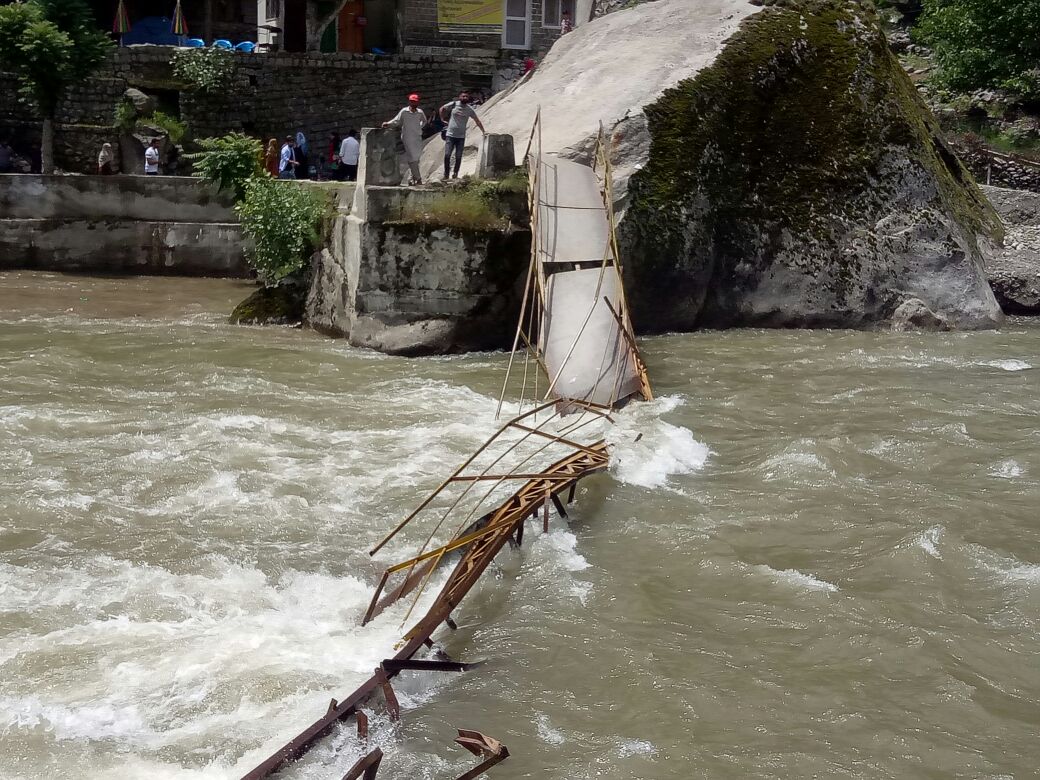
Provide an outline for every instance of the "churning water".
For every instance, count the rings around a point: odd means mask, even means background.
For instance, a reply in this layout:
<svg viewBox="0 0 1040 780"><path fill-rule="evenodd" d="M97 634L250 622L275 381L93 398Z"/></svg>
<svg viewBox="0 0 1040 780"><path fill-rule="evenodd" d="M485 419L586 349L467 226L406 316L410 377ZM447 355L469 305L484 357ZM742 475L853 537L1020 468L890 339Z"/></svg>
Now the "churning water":
<svg viewBox="0 0 1040 780"><path fill-rule="evenodd" d="M397 686L406 712L399 726L374 717L373 737L386 752L380 779L453 778L474 762L451 742L456 727L475 728L504 740L514 755L490 776L508 778L1035 777L1040 758L1040 529L1039 328L1018 321L1000 332L938 335L741 331L648 339L644 347L659 400L626 408L614 432L614 471L584 480L568 526L557 520L547 537L531 526L521 553L506 549L440 640L454 657L489 663L465 675L404 674ZM105 280L16 273L0 277L0 778L233 778L242 774L366 678L399 638L404 605L362 630L357 626L386 558L371 560L364 551L492 431L502 354L408 361L359 351L299 330L227 327L222 317L248 291L240 283L199 280ZM284 777L338 778L363 751L345 727Z"/></svg>

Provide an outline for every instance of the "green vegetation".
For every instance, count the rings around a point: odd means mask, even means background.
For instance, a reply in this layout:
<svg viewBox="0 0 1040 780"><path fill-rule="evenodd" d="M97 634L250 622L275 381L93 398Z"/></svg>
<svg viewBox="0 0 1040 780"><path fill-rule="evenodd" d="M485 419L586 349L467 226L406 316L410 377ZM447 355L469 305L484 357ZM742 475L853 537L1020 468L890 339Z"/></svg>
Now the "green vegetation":
<svg viewBox="0 0 1040 780"><path fill-rule="evenodd" d="M957 90L986 89L1000 89L1018 97L1029 99L1040 99L1040 16L1040 0L925 0L923 13L914 30L915 36L932 48L940 70L936 78L942 83Z"/></svg>
<svg viewBox="0 0 1040 780"><path fill-rule="evenodd" d="M304 269L319 240L319 228L326 209L325 200L321 194L297 183L278 181L264 175L256 175L246 182L244 197L236 207L243 227L253 243L248 256L264 285L272 286L297 275Z"/></svg>
<svg viewBox="0 0 1040 780"><path fill-rule="evenodd" d="M210 47L205 48L177 50L171 61L174 77L183 82L193 89L206 94L217 94L226 92L233 83L236 67L233 53L225 50Z"/></svg>
<svg viewBox="0 0 1040 780"><path fill-rule="evenodd" d="M527 195L527 169L520 166L501 180L484 180L467 177L444 186L446 193L423 205L411 205L402 212L399 222L475 230L505 230L510 222L503 212L503 201L513 197Z"/></svg>
<svg viewBox="0 0 1040 780"><path fill-rule="evenodd" d="M239 133L231 133L219 138L211 138L201 139L197 142L203 151L185 155L194 165L194 176L207 179L217 184L220 189L233 191L236 200L240 201L245 197L248 181L252 178L267 176L263 166L263 149L261 141Z"/></svg>
<svg viewBox="0 0 1040 780"><path fill-rule="evenodd" d="M494 230L505 229L508 225L508 220L501 215L495 207L477 193L465 191L443 195L422 206L411 206L405 209L401 217L401 222L423 224L440 227L448 227L475 230Z"/></svg>
<svg viewBox="0 0 1040 780"><path fill-rule="evenodd" d="M147 117L138 117L134 104L127 100L123 100L118 103L114 112L114 125L122 131L129 133L142 126L163 130L174 144L180 144L187 132L187 125L176 118L161 111L156 111Z"/></svg>
<svg viewBox="0 0 1040 780"><path fill-rule="evenodd" d="M161 129L166 132L172 143L179 144L186 134L187 130L187 126L178 119L161 111L155 111L145 122L147 125Z"/></svg>
<svg viewBox="0 0 1040 780"><path fill-rule="evenodd" d="M121 100L116 106L114 113L114 123L117 128L125 132L131 132L136 125L137 121L137 111L133 104L127 100Z"/></svg>
<svg viewBox="0 0 1040 780"><path fill-rule="evenodd" d="M82 0L30 0L26 2L0 6L0 69L13 73L22 97L35 104L43 117L41 154L44 173L52 173L54 169L53 151L54 141L53 123L57 107L69 87L87 77L103 61L112 45L108 37L96 27L89 6Z"/></svg>

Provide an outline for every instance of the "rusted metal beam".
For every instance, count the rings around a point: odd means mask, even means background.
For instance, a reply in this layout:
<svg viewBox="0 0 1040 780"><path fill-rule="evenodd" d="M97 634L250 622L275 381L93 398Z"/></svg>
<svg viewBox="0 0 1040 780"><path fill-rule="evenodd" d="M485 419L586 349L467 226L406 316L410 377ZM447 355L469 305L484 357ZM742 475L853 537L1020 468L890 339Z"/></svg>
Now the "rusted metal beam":
<svg viewBox="0 0 1040 780"><path fill-rule="evenodd" d="M386 702L386 708L391 720L396 721L400 720L400 705L395 693L389 681L386 670L381 666L375 670L375 676L382 691Z"/></svg>
<svg viewBox="0 0 1040 780"><path fill-rule="evenodd" d="M568 516L563 504L559 498L556 493L550 494L551 499L559 514L563 518L567 518Z"/></svg>
<svg viewBox="0 0 1040 780"><path fill-rule="evenodd" d="M554 475L542 473L518 473L514 474L459 476L451 478L452 482L500 481L511 480L530 480L534 479L565 480L570 478L566 475Z"/></svg>
<svg viewBox="0 0 1040 780"><path fill-rule="evenodd" d="M367 743L369 732L369 719L366 713L359 709L355 714L358 738L362 744Z"/></svg>
<svg viewBox="0 0 1040 780"><path fill-rule="evenodd" d="M456 780L474 780L493 766L503 761L510 756L508 748L497 739L472 730L458 729L459 737L454 741L474 755L486 759L476 767L460 776Z"/></svg>
<svg viewBox="0 0 1040 780"><path fill-rule="evenodd" d="M566 438L545 431L541 431L516 422L508 424L517 429L573 448L591 454L596 454L595 449Z"/></svg>
<svg viewBox="0 0 1040 780"><path fill-rule="evenodd" d="M493 532L474 540L467 546L444 586L425 616L406 633L403 646L393 658L397 660L411 660L443 623L457 629L451 618L451 613L477 581L520 524L531 514L537 514L547 493L562 489L557 481L537 479L529 482L487 516L490 522L497 519L499 523ZM388 711L395 706L399 716L399 705L391 688L386 697L389 681L398 671L381 669L381 674L375 674L344 699L246 775L241 780L263 780L301 756L319 739L331 731L335 724L356 714L360 706L369 701L381 691L388 701ZM546 472L566 472L575 481L593 473L605 470L607 466L606 442L600 440L590 447L591 452L575 452L550 466ZM514 522L501 522L508 517Z"/></svg>
<svg viewBox="0 0 1040 780"><path fill-rule="evenodd" d="M444 660L407 660L387 659L382 662L382 667L388 672L397 673L404 670L421 671L439 671L462 672L471 670L480 666L481 662L468 663Z"/></svg>
<svg viewBox="0 0 1040 780"><path fill-rule="evenodd" d="M377 772L383 757L382 749L376 748L368 754L357 761L347 772L341 780L375 780Z"/></svg>

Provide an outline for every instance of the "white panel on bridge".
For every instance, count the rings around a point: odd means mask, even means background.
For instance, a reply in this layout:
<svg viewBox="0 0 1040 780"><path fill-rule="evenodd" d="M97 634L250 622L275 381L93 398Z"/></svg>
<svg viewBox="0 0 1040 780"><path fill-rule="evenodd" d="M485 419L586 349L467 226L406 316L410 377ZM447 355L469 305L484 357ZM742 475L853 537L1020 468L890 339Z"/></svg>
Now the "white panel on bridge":
<svg viewBox="0 0 1040 780"><path fill-rule="evenodd" d="M554 273L547 280L546 304L541 323L542 342L541 347L550 379L556 379L552 394L557 398L583 400L609 406L639 391L642 385L628 344L614 315L603 299L608 298L616 313L623 310L621 303L621 281L614 265L604 267Z"/></svg>
<svg viewBox="0 0 1040 780"><path fill-rule="evenodd" d="M545 263L562 263L601 262L610 255L610 226L596 173L589 167L572 161L548 156L542 158L538 175L538 238L539 260Z"/></svg>

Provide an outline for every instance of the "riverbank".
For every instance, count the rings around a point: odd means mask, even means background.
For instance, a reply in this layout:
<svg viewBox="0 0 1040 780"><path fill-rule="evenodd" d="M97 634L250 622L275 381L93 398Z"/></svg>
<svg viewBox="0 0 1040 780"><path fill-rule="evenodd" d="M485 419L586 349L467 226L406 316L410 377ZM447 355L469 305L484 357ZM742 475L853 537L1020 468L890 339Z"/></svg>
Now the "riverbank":
<svg viewBox="0 0 1040 780"><path fill-rule="evenodd" d="M802 777L949 774L1029 776L1040 677L1034 665L1040 538L1033 515L1040 493L1040 454L1034 444L1040 331L1032 321L1011 320L999 331L935 334L747 329L655 337L640 342L661 398L620 412L616 468L587 482L569 521L499 558L501 576L455 616L461 629L441 637L452 657L490 661L475 675L406 675L396 687L405 711L400 726L373 717L371 746L385 750L384 766L402 777L456 777L473 762L451 745L451 723L505 738L513 756L500 772L579 780L673 780L678 776ZM243 282L0 274L0 438L13 444L0 452L0 589L0 776L44 780L60 770L90 780L130 777L230 780L371 669L401 620L356 630L381 568L366 549L491 431L506 355L489 353L415 359L386 356L300 330L235 327L223 321ZM285 778L323 780L343 774L362 749L345 730ZM43 282L70 286L29 301Z"/></svg>

